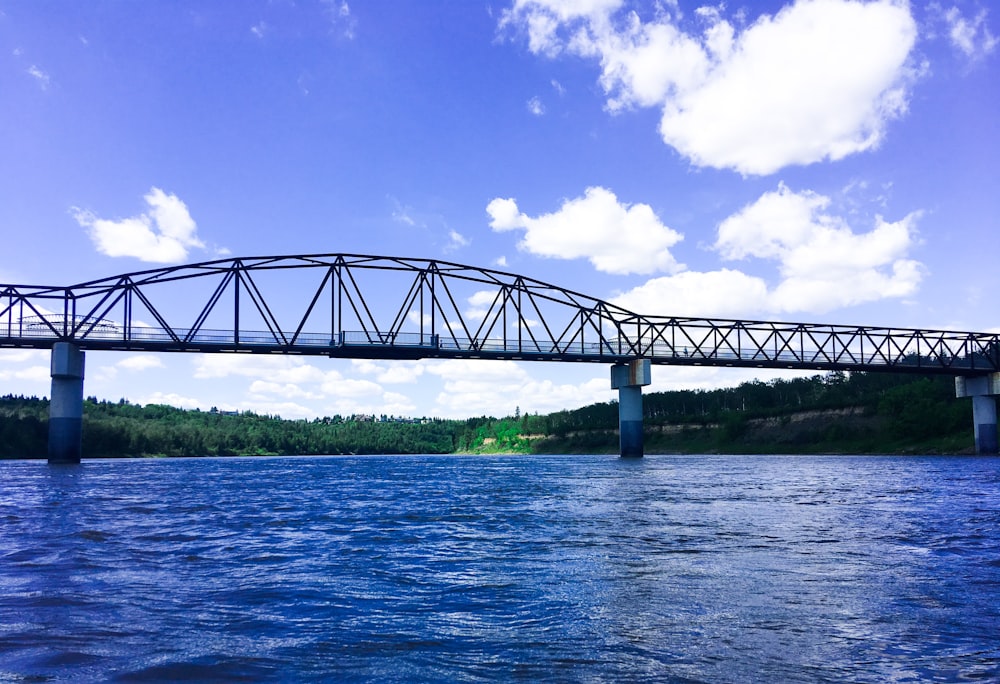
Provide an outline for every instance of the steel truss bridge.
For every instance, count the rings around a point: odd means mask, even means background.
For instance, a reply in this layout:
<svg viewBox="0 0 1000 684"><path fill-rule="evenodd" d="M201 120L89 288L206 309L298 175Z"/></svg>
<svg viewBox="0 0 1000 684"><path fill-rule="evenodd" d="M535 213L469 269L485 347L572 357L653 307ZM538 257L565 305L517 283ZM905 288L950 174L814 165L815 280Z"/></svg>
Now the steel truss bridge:
<svg viewBox="0 0 1000 684"><path fill-rule="evenodd" d="M641 315L599 299L519 275L436 260L344 254L235 258L136 272L68 286L0 285L0 348L51 348L58 342L69 342L81 349L157 352L239 352L316 355L340 358L412 359L433 358L620 363L645 358L656 364L831 370L892 371L974 376L1000 371L1000 334L898 328Z"/></svg>

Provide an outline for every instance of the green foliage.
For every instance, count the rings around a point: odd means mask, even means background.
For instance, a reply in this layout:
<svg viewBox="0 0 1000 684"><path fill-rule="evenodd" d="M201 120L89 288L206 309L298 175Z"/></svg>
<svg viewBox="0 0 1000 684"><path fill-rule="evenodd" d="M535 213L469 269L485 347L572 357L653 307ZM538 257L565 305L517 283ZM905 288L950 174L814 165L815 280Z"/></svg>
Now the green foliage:
<svg viewBox="0 0 1000 684"><path fill-rule="evenodd" d="M226 415L216 412L188 411L161 405L135 406L124 401L110 402L88 399L84 404L83 457L204 456L289 454L309 455L359 453L449 453L455 450L453 421L368 422L327 419L313 421L289 420L247 412L239 415ZM0 397L0 458L44 457L47 450L48 401L35 398Z"/></svg>
<svg viewBox="0 0 1000 684"><path fill-rule="evenodd" d="M972 440L969 403L954 398L951 378L884 374L834 373L824 376L746 383L734 388L653 393L643 396L648 451L729 452L847 451L856 453L962 449ZM288 454L462 453L604 453L618 450L618 407L615 402L599 403L573 410L541 415L527 413L499 419L485 416L463 420L354 420L337 416L313 420L289 420L246 412L238 415L184 410L162 405L135 406L124 400L109 402L88 398L84 404L83 452L85 457L208 456ZM47 448L48 400L33 397L0 397L0 458L45 457ZM796 419L810 412L827 414L810 422Z"/></svg>
<svg viewBox="0 0 1000 684"><path fill-rule="evenodd" d="M878 404L878 413L888 419L891 431L896 437L924 439L966 428L971 424L969 405L965 402L955 401L951 388L924 378L908 384L893 388L885 393Z"/></svg>

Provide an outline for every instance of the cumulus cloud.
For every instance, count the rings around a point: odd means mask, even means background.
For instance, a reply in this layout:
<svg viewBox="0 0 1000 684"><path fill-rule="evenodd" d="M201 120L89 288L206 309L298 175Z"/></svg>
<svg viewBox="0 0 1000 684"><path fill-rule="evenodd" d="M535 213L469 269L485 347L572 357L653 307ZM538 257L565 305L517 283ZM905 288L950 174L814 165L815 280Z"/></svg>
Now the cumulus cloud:
<svg viewBox="0 0 1000 684"><path fill-rule="evenodd" d="M113 257L134 257L143 261L159 263L176 263L184 260L192 248L204 249L205 245L197 235L197 226L184 202L175 195L154 187L143 197L149 209L140 215L115 221L97 217L93 212L73 207L71 211L78 224L86 229L97 250L101 253Z"/></svg>
<svg viewBox="0 0 1000 684"><path fill-rule="evenodd" d="M466 417L470 415L512 415L518 407L524 412L549 412L611 399L613 395L607 377L596 378L577 383L561 383L533 378L521 365L511 361L484 361L451 360L428 364L427 372L440 377L444 383L444 390L436 397L437 414L447 417Z"/></svg>
<svg viewBox="0 0 1000 684"><path fill-rule="evenodd" d="M538 95L528 100L527 105L526 105L529 112L535 116L541 116L545 114L545 107Z"/></svg>
<svg viewBox="0 0 1000 684"><path fill-rule="evenodd" d="M685 272L672 276L655 278L625 293L613 298L611 302L634 312L645 315L695 317L746 317L749 312L758 312L768 307L768 287L763 279L747 275L737 270L724 269L710 272Z"/></svg>
<svg viewBox="0 0 1000 684"><path fill-rule="evenodd" d="M732 169L744 174L767 175L789 165L804 165L843 157L874 148L884 137L887 124L906 111L909 88L919 73L909 62L918 31L906 1L890 0L862 3L851 0L799 0L774 15L761 15L750 25L737 30L716 8L704 8L695 13L703 28L699 34L683 29L678 17L662 9L649 21L632 12L619 12L623 3L613 0L573 3L556 0L519 0L501 16L500 30L525 33L531 52L552 57L565 52L599 61L609 111L618 111L637 106L661 108L660 137L697 166Z"/></svg>
<svg viewBox="0 0 1000 684"><path fill-rule="evenodd" d="M24 367L20 367L15 370L0 369L0 380L7 381L17 380L43 384L51 382L50 367L47 365L37 365Z"/></svg>
<svg viewBox="0 0 1000 684"><path fill-rule="evenodd" d="M865 233L856 233L843 218L828 212L830 198L808 191L796 193L781 183L777 191L767 193L720 224L715 248L726 260L757 258L778 261L782 281L770 295L770 308L779 311L809 311L817 313L879 299L904 297L915 292L922 278L923 268L917 261L907 258L907 254L917 244L916 225L921 213L915 211L895 223L876 216L874 228Z"/></svg>
<svg viewBox="0 0 1000 684"><path fill-rule="evenodd" d="M198 356L194 363L194 378L199 379L218 379L236 376L251 379L248 390L254 398L254 405L260 405L260 401L272 398L312 400L353 400L359 398L382 398L385 393L382 386L370 380L347 378L335 370L322 370L300 358L285 356L267 356L224 354Z"/></svg>
<svg viewBox="0 0 1000 684"><path fill-rule="evenodd" d="M877 300L906 297L915 293L925 273L922 264L908 256L918 243L917 224L921 214L916 211L893 223L876 216L873 227L866 232L856 232L844 218L832 212L830 198L810 191L794 192L781 183L776 191L768 192L719 224L714 249L724 261L755 261L775 264L778 278L772 285L761 277L730 268L706 272L689 271L653 279L611 299L613 303L644 315L742 318L780 313L820 313Z"/></svg>
<svg viewBox="0 0 1000 684"><path fill-rule="evenodd" d="M566 259L587 258L597 270L615 274L673 272L682 269L668 250L683 237L662 223L648 204L622 204L613 192L602 187L589 187L583 196L565 201L558 211L534 217L521 213L514 198L495 198L485 208L491 219L490 226L495 231L524 230L524 236L518 248L539 256Z"/></svg>

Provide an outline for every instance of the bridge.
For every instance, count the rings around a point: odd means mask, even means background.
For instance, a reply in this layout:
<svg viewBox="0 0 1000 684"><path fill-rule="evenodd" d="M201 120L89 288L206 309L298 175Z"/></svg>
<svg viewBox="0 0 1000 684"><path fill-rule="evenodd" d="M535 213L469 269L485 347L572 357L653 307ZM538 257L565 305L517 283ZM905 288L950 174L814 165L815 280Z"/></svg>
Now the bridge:
<svg viewBox="0 0 1000 684"><path fill-rule="evenodd" d="M642 315L603 300L523 276L436 260L348 254L322 254L234 258L135 272L68 286L0 284L0 347L52 349L52 387L49 462L79 462L85 350L281 354L380 359L462 358L611 364L612 388L618 389L622 456L642 456L642 387L650 383L650 365L679 365L945 374L955 376L957 395L972 397L977 452L997 453L996 395L1000 393L1000 334L861 326Z"/></svg>

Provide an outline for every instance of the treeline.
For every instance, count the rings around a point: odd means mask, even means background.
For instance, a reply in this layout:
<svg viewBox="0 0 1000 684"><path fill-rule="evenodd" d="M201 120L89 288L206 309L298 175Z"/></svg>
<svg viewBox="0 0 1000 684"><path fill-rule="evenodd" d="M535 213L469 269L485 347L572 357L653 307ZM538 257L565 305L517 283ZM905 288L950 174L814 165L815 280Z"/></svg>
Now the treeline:
<svg viewBox="0 0 1000 684"><path fill-rule="evenodd" d="M967 418L968 406L954 398L954 379L944 376L921 376L893 374L835 372L806 378L777 379L770 382L752 381L735 387L709 390L687 390L645 394L643 398L644 421L648 424L700 424L717 423L735 414L744 418L770 417L798 411L812 411L857 407L873 413L881 408L885 414L898 415L905 424L924 423L933 431L948 430L957 414ZM608 402L551 414L529 424L547 434L562 435L582 429L613 429L617 427L617 402Z"/></svg>
<svg viewBox="0 0 1000 684"><path fill-rule="evenodd" d="M133 405L123 400L116 403L89 399L84 402L83 457L280 455L431 453L449 453L455 450L453 421L433 420L413 423L346 420L340 417L312 420L290 420L247 412L236 415L180 409L163 405ZM0 458L44 457L47 448L48 400L9 396L0 399Z"/></svg>
<svg viewBox="0 0 1000 684"><path fill-rule="evenodd" d="M834 451L879 453L961 451L972 447L971 407L967 401L955 399L953 378L942 376L836 372L812 377L748 382L732 388L646 393L642 399L648 452L767 452ZM470 420L456 442L463 450L480 452L553 453L613 452L618 449L618 404L612 401L544 415L525 415L514 418L482 418Z"/></svg>
<svg viewBox="0 0 1000 684"><path fill-rule="evenodd" d="M972 444L971 411L968 403L955 399L953 381L946 377L853 373L833 373L806 378L745 383L733 388L649 393L644 396L647 451L720 452L762 451L781 452L818 450L864 452L959 450ZM84 405L83 454L90 457L455 453L612 452L617 449L618 406L613 401L545 415L529 414L498 418L485 416L466 420L372 421L337 416L313 420L289 420L247 412L237 415L181 409L162 405L137 406L124 401L110 402L88 398ZM47 449L48 400L32 397L0 396L0 458L44 457ZM815 413L807 422L799 417Z"/></svg>

